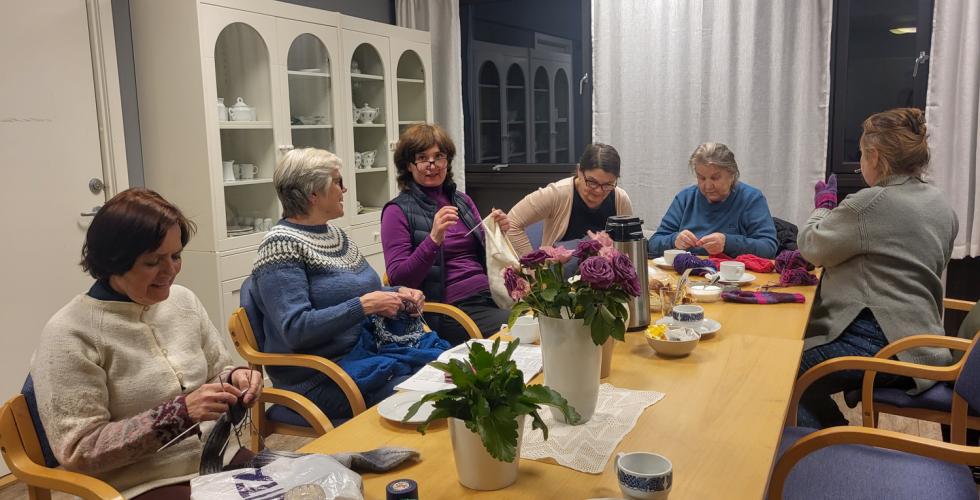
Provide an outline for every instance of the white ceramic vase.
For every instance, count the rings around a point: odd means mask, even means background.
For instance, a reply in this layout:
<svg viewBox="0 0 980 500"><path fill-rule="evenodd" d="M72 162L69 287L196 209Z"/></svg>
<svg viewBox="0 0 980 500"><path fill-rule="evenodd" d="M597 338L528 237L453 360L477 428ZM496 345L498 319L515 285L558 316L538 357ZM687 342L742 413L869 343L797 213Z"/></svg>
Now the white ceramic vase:
<svg viewBox="0 0 980 500"><path fill-rule="evenodd" d="M545 385L560 393L582 417L581 423L587 422L592 416L595 410L598 394L600 369L602 358L602 347L594 345L589 328L582 319L563 319L540 316L539 320ZM553 407L548 407L557 421L564 422L564 417L560 410Z"/></svg>
<svg viewBox="0 0 980 500"><path fill-rule="evenodd" d="M448 418L448 425L459 482L464 486L471 489L485 491L498 490L509 486L515 482L517 478L518 469L525 417L521 416L518 421L518 431L516 457L512 463L499 461L491 456L485 448L479 435L469 430L461 419Z"/></svg>

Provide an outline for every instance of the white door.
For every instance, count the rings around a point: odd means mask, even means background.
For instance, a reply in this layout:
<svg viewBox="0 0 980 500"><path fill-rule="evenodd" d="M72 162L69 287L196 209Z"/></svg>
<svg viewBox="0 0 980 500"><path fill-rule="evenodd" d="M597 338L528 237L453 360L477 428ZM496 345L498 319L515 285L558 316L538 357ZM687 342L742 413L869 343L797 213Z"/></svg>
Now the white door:
<svg viewBox="0 0 980 500"><path fill-rule="evenodd" d="M103 167L85 0L20 0L6 3L0 21L0 59L5 67L0 82L0 173L0 209L4 242L0 249L4 277L0 292L0 316L3 320L3 347L0 351L0 400L4 401L20 391L42 328L50 316L77 294L85 292L93 281L79 268L80 251L90 216L79 215L105 203L104 192L93 193L89 188L90 179L103 179ZM0 464L0 475L7 471Z"/></svg>

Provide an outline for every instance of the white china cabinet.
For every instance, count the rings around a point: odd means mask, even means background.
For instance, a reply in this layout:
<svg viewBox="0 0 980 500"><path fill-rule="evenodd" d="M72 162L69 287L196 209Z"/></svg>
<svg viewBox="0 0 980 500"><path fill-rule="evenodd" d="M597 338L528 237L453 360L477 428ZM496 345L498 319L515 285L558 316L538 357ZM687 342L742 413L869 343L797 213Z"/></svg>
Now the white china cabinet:
<svg viewBox="0 0 980 500"><path fill-rule="evenodd" d="M432 120L431 63L428 33L350 17L326 11L266 0L131 0L131 13L146 186L175 203L197 224L197 232L184 251L184 268L177 280L199 295L214 323L223 331L229 315L239 303L239 289L251 270L257 248L270 224L277 222L282 212L271 178L276 164L283 154L293 148L318 147L336 153L344 162L345 215L337 220L379 274L384 268L380 239L380 208L398 192L392 154L399 132L412 123ZM373 156L370 165L358 158Z"/></svg>

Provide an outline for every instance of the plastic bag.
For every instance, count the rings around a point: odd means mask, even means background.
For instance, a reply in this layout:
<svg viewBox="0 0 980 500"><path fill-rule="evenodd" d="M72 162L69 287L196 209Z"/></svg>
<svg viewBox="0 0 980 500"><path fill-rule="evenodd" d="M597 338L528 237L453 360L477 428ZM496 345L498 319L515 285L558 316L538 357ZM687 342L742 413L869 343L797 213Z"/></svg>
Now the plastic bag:
<svg viewBox="0 0 980 500"><path fill-rule="evenodd" d="M191 500L235 499L239 500L260 499L268 500L282 498L291 489L300 485L313 484L318 485L326 495L326 499L347 500L363 500L361 476L345 467L332 457L320 454L311 454L295 458L280 458L263 467L238 469L194 478L191 482Z"/></svg>
<svg viewBox="0 0 980 500"><path fill-rule="evenodd" d="M503 309L508 309L514 304L514 300L508 294L504 283L503 270L508 267L519 268L519 259L510 242L492 217L488 217L484 220L485 226L486 263L489 284L492 297L497 306Z"/></svg>

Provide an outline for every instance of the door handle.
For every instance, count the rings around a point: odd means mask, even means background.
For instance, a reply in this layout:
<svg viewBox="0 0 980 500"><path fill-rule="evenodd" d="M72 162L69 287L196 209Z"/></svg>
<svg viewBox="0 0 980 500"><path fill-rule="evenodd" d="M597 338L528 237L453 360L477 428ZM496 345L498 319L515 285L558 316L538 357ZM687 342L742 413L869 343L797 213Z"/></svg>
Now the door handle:
<svg viewBox="0 0 980 500"><path fill-rule="evenodd" d="M912 77L914 79L916 79L919 66L929 60L929 55L927 55L925 51L921 51L917 57L914 62Z"/></svg>
<svg viewBox="0 0 980 500"><path fill-rule="evenodd" d="M584 89L585 85L589 83L589 78L590 78L588 73L585 73L582 77L579 82L579 93L580 95L584 95Z"/></svg>
<svg viewBox="0 0 980 500"><path fill-rule="evenodd" d="M82 212L81 211L80 216L89 217L94 217L102 207L101 205L91 208L93 209L89 212Z"/></svg>

